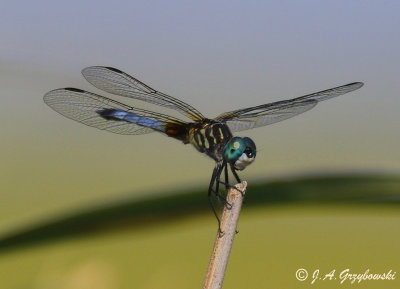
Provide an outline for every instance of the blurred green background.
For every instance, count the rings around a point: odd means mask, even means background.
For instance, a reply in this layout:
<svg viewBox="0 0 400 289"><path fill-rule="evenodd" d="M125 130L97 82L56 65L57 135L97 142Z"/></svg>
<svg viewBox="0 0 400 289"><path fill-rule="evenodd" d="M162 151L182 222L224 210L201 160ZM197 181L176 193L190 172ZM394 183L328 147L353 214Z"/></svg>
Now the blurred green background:
<svg viewBox="0 0 400 289"><path fill-rule="evenodd" d="M191 148L156 133L134 137L115 135L84 126L62 117L47 107L42 100L44 93L55 88L73 86L97 92L80 76L80 69L92 65L107 65L119 68L157 89L191 104L210 118L222 112L299 96L355 81L365 81L363 89L320 104L310 112L278 124L241 133L254 139L259 151L256 162L240 175L250 183L223 288L277 288L310 287L337 288L339 282L325 281L314 285L294 279L297 268L327 272L349 268L353 273L399 271L399 215L400 135L398 131L400 102L399 93L400 42L397 29L400 24L397 2L337 1L333 3L281 1L206 1L190 3L186 1L148 1L141 3L125 1L70 1L61 3L49 1L9 1L2 5L0 21L0 118L1 122L0 179L0 288L60 288L64 289L101 288L188 288L201 287L215 236L216 222L207 205L206 190L214 163ZM400 288L398 279L391 281L363 281L363 288ZM116 98L140 107L153 108L144 104Z"/></svg>

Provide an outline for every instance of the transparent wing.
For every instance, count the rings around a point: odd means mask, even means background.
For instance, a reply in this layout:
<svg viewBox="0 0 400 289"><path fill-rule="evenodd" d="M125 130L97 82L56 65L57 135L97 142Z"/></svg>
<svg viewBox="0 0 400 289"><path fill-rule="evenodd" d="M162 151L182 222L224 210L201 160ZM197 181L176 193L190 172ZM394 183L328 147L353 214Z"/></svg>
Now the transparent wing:
<svg viewBox="0 0 400 289"><path fill-rule="evenodd" d="M178 119L161 114L131 107L116 101L99 95L75 88L67 88L63 89L58 89L48 92L44 97L44 102L54 110L64 116L89 126L119 134L132 135L150 133L148 132L157 131L167 133L167 128L172 126L184 127L186 123Z"/></svg>
<svg viewBox="0 0 400 289"><path fill-rule="evenodd" d="M311 109L315 106L318 102L314 100L304 101L304 102L288 104L266 110L260 110L262 111L255 110L255 112L248 113L239 115L235 117L226 119L225 121L232 131L236 132L250 129L271 124L288 119Z"/></svg>
<svg viewBox="0 0 400 289"><path fill-rule="evenodd" d="M309 110L315 106L318 102L332 98L353 91L362 87L364 83L356 82L342 86L322 91L292 99L262 105L233 111L227 112L214 119L226 122L232 131L240 131L271 124L290 118Z"/></svg>
<svg viewBox="0 0 400 289"><path fill-rule="evenodd" d="M113 94L136 99L169 108L177 111L193 120L200 120L204 119L203 115L193 107L171 96L157 91L131 76L117 69L111 67L93 66L94 67L89 67L82 70L83 75L89 83L102 90Z"/></svg>

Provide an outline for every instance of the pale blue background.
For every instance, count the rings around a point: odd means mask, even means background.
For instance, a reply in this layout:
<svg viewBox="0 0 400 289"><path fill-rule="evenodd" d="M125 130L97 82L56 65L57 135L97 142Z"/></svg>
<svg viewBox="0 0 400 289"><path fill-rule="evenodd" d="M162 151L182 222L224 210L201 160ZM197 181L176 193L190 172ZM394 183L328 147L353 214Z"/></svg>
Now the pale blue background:
<svg viewBox="0 0 400 289"><path fill-rule="evenodd" d="M338 172L381 172L398 173L400 169L399 134L400 76L400 5L397 1L104 1L3 1L0 10L0 119L1 123L0 216L17 212L13 220L17 222L42 213L41 203L45 199L53 212L76 206L113 200L122 195L143 194L153 191L176 191L193 186L207 188L213 165L213 161L200 155L192 148L157 134L130 137L115 135L86 127L62 117L51 110L41 101L45 92L58 87L75 86L97 92L80 75L80 69L92 65L109 65L124 70L157 89L186 101L210 117L229 110L295 97L355 81L366 82L363 88L345 96L322 103L306 114L278 124L242 133L256 140L259 151L255 164L242 173L243 179L265 181L289 176ZM4 224L12 226L8 218Z"/></svg>

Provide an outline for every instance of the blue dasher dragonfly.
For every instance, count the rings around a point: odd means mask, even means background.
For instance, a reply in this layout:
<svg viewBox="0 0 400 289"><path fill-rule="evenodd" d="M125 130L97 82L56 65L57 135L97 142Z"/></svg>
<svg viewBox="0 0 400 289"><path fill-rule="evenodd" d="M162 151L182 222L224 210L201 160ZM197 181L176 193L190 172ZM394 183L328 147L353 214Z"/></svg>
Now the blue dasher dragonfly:
<svg viewBox="0 0 400 289"><path fill-rule="evenodd" d="M66 117L92 127L118 134L129 135L145 134L156 131L187 144L192 144L199 152L204 153L216 162L208 188L208 198L212 209L219 223L220 221L212 200L213 194L220 199L219 187L221 183L229 187L228 171L229 169L237 181L241 182L237 172L242 170L254 162L257 152L255 143L250 138L233 136L232 132L242 131L272 124L298 115L311 109L319 102L362 88L363 82L356 82L326 90L291 99L226 112L212 119L206 118L195 108L173 97L158 91L129 75L115 68L99 66L94 66L83 69L82 73L86 80L97 88L111 94L135 99L174 110L191 120L186 121L168 115L133 107L106 97L76 88L65 88L52 90L44 95L44 102L53 109ZM224 183L220 180L224 170Z"/></svg>

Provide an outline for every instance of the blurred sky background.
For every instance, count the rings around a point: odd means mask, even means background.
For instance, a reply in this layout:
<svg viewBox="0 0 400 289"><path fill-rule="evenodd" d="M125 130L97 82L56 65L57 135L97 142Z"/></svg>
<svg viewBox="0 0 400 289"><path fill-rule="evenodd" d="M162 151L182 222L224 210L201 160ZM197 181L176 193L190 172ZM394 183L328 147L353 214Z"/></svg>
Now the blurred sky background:
<svg viewBox="0 0 400 289"><path fill-rule="evenodd" d="M243 180L264 181L296 175L321 174L336 172L371 172L398 173L400 169L400 115L400 69L399 2L391 1L122 1L3 1L0 12L0 118L1 122L0 179L0 233L29 220L87 205L113 201L127 196L144 195L154 192L183 191L189 187L207 188L214 164L212 160L175 140L156 133L139 136L121 136L90 128L58 115L43 103L43 95L51 89L73 86L99 93L85 81L79 72L85 67L95 65L114 66L134 76L156 89L176 97L194 106L207 116L212 117L227 111L295 97L356 81L366 82L364 87L352 93L321 103L311 111L292 119L270 126L240 133L254 139L259 150L256 162L241 174Z"/></svg>

